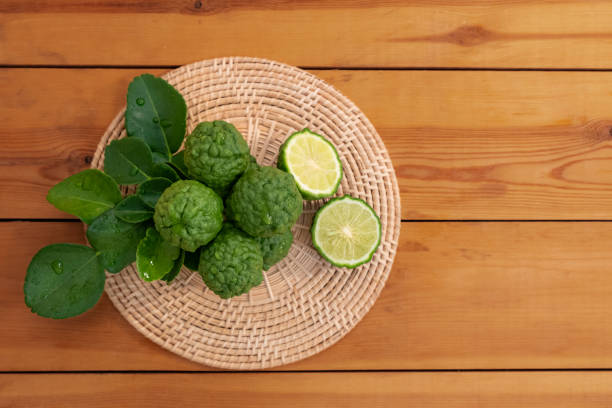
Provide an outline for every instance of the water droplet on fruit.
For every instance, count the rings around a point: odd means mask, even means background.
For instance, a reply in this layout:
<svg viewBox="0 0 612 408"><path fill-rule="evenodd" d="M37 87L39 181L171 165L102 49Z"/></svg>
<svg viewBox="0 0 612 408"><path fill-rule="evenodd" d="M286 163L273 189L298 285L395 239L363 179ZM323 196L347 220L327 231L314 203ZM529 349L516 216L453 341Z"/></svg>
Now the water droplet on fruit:
<svg viewBox="0 0 612 408"><path fill-rule="evenodd" d="M159 119L156 117L155 117L152 119L153 123L157 123L155 124L159 123Z"/></svg>
<svg viewBox="0 0 612 408"><path fill-rule="evenodd" d="M172 124L172 122L170 120L164 119L161 121L161 125L163 128L167 128L171 126Z"/></svg>
<svg viewBox="0 0 612 408"><path fill-rule="evenodd" d="M53 260L50 265L53 271L58 275L62 274L64 270L63 263L61 260Z"/></svg>
<svg viewBox="0 0 612 408"><path fill-rule="evenodd" d="M146 103L145 102L144 98L138 97L136 100L137 105L142 106Z"/></svg>

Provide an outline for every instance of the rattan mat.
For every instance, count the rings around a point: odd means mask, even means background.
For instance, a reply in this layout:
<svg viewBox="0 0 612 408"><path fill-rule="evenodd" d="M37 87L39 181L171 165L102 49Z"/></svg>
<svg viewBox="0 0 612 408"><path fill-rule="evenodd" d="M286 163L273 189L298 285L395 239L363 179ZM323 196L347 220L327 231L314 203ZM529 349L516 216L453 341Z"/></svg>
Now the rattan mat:
<svg viewBox="0 0 612 408"><path fill-rule="evenodd" d="M383 234L381 244L371 262L352 270L334 267L322 259L312 247L309 230L313 216L324 201L304 201L304 212L293 229L295 240L288 256L264 274L264 283L242 296L228 300L222 300L205 287L199 275L183 267L179 276L169 287L163 282L148 283L141 281L133 264L118 274L108 276L106 292L120 313L142 334L159 345L183 357L206 365L230 369L261 369L294 362L313 355L337 342L354 327L372 306L379 295L390 272L397 248L400 229L400 200L397 182L389 156L381 139L364 114L349 100L329 84L298 68L262 59L237 57L208 60L184 66L162 76L181 92L188 105L188 133L201 121L224 120L233 123L248 141L252 153L261 165L275 165L279 147L292 132L307 127L328 137L339 151L345 173L337 195L349 194L366 200L381 217ZM111 141L125 136L122 110L110 125L100 141L91 167L102 168L104 147Z"/></svg>

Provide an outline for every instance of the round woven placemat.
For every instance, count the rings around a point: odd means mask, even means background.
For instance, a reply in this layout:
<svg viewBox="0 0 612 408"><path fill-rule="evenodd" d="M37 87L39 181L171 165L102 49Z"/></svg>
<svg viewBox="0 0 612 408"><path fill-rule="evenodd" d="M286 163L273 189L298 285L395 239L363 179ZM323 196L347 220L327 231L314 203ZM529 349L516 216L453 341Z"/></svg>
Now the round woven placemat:
<svg viewBox="0 0 612 408"><path fill-rule="evenodd" d="M311 356L335 343L353 328L374 304L388 277L396 251L400 228L400 200L397 182L390 159L382 141L369 121L353 103L327 83L304 71L284 64L261 59L236 57L208 60L184 66L162 76L181 92L188 105L188 133L201 121L224 120L232 123L242 132L260 165L275 165L280 144L293 132L307 127L328 137L337 148L345 171L338 195L349 194L364 199L375 209L382 221L381 245L370 262L352 270L334 267L322 259L312 247L309 229L314 214L324 201L304 201L304 211L293 229L295 240L288 256L264 274L264 282L245 295L224 301L207 289L199 275L183 267L179 277L169 286L162 282L148 283L141 281L133 264L116 275L108 275L106 291L116 308L138 331L159 345L188 359L211 366L230 369L261 369L289 363ZM122 110L100 140L91 166L103 168L104 147L111 141L125 136Z"/></svg>

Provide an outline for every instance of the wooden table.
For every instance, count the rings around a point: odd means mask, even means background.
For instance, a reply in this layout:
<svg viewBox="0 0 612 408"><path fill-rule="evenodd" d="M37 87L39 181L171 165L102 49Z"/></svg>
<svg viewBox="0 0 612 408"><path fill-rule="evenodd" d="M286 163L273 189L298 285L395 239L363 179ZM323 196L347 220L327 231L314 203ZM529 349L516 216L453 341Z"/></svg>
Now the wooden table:
<svg viewBox="0 0 612 408"><path fill-rule="evenodd" d="M0 0L0 270L4 279L0 287L0 407L217 406L225 405L281 407L387 407L611 407L612 402L612 184L612 2L569 0L550 1L236 0L38 0ZM157 347L128 325L105 297L91 313L57 322L32 315L23 303L22 283L29 259L40 247L55 242L83 242L82 225L56 210L44 200L48 188L68 175L89 166L99 136L124 103L126 87L131 77L144 72L160 73L189 62L232 54L266 57L302 67L331 83L356 102L377 128L391 154L401 188L403 219L399 251L388 284L370 314L340 343L314 357L265 373L228 373L191 363Z"/></svg>

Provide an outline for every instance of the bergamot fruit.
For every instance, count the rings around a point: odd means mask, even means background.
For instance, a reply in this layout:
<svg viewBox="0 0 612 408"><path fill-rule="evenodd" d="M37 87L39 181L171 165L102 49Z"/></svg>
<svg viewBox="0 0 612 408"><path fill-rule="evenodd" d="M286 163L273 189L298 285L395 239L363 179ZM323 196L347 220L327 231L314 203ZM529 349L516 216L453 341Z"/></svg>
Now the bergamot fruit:
<svg viewBox="0 0 612 408"><path fill-rule="evenodd" d="M255 157L251 155L250 155L246 170L245 171L251 168L256 168L260 167Z"/></svg>
<svg viewBox="0 0 612 408"><path fill-rule="evenodd" d="M179 246L187 251L193 252L199 247L206 244L212 240L222 228L223 218L223 201L213 190L194 180L183 180L174 183L163 192L155 207L154 220L156 228L164 240L175 246Z"/></svg>
<svg viewBox="0 0 612 408"><path fill-rule="evenodd" d="M276 168L267 166L256 168L250 168L235 184L226 202L228 208L227 215L242 230L255 237L266 237L285 232L295 223L302 211L302 198L291 175Z"/></svg>
<svg viewBox="0 0 612 408"><path fill-rule="evenodd" d="M291 135L281 147L278 160L278 166L281 170L286 171L293 175L299 190L304 198L310 200L329 197L336 193L343 174L341 161L335 148L330 141L306 128Z"/></svg>
<svg viewBox="0 0 612 408"><path fill-rule="evenodd" d="M318 210L313 221L311 232L313 245L323 257L335 266L353 268L370 261L381 240L381 222L374 210L363 200L346 195L331 200Z"/></svg>
<svg viewBox="0 0 612 408"><path fill-rule="evenodd" d="M264 270L268 270L272 266L284 258L288 253L293 241L293 235L290 229L283 233L274 235L269 237L259 237L257 240L261 247L263 258L263 266Z"/></svg>
<svg viewBox="0 0 612 408"><path fill-rule="evenodd" d="M230 224L226 222L222 230L209 246L202 251L199 266L199 271L207 287L220 297L226 299L246 293L253 287L259 285L262 281L263 277L262 273L263 259L260 247L256 240Z"/></svg>
<svg viewBox="0 0 612 408"><path fill-rule="evenodd" d="M249 148L245 140L235 127L230 123L222 121L201 122L186 139L185 146L184 161L190 176L202 182L219 194L223 196L227 193L232 184L246 169L250 159Z"/></svg>

